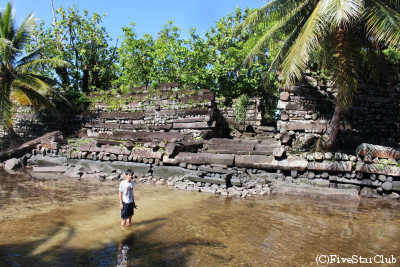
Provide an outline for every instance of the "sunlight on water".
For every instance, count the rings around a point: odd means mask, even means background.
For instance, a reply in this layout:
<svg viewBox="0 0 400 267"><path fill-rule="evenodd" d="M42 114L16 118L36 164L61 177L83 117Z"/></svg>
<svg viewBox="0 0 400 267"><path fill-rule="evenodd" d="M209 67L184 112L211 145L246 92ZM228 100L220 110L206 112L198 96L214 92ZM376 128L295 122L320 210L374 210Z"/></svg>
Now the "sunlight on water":
<svg viewBox="0 0 400 267"><path fill-rule="evenodd" d="M225 266L254 265L280 266L285 265L315 265L316 256L336 254L347 258L355 255L370 257L379 254L389 257L393 255L400 261L400 215L399 202L389 202L365 201L361 203L339 203L310 199L275 197L252 199L225 199L206 194L175 191L163 186L135 185L135 197L137 205L132 226L121 228L118 195L118 182L75 181L61 180L39 180L21 175L10 175L0 172L0 265L46 265L50 264L77 265L125 265L156 266L163 265L186 266L200 266L221 265Z"/></svg>

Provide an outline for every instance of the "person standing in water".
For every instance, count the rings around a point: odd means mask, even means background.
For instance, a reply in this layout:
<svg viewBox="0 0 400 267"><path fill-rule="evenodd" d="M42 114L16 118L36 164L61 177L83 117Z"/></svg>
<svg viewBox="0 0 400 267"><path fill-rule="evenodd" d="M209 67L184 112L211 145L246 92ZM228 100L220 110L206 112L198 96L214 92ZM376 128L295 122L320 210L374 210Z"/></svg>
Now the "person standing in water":
<svg viewBox="0 0 400 267"><path fill-rule="evenodd" d="M133 174L132 170L129 169L125 171L126 179L121 182L119 188L119 198L121 213L122 222L121 220L121 226L123 226L127 223L129 225L131 224L131 220L134 213L135 202L134 201L134 196L133 192L134 184L133 179L132 181Z"/></svg>

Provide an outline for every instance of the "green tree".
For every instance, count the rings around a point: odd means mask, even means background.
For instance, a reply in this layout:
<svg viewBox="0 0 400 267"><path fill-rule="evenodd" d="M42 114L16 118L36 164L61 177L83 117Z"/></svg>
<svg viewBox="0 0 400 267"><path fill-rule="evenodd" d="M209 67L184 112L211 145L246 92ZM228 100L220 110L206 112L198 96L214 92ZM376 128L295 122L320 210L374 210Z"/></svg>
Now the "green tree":
<svg viewBox="0 0 400 267"><path fill-rule="evenodd" d="M46 28L43 20L35 32L35 37L31 44L31 50L46 44L48 48L41 51L41 58L58 58L66 61L71 64L72 68L57 68L56 71L57 76L65 88L78 92L87 92L99 89L108 89L112 86L112 82L117 78L117 74L118 68L116 64L118 59L117 47L110 45L112 40L105 28L101 26L104 17L96 13L90 14L86 9L81 13L75 5L67 10L60 8L53 12L54 20L50 27ZM54 73L49 74L54 76Z"/></svg>
<svg viewBox="0 0 400 267"><path fill-rule="evenodd" d="M252 11L248 9L242 10L238 8L232 13L218 21L214 27L206 33L207 40L207 44L210 48L211 59L208 71L210 77L211 83L209 88L214 89L218 96L224 97L229 104L231 100L238 97L243 94L253 97L261 97L267 114L272 115L276 109L277 93L277 87L274 87L275 83L271 83L269 87L264 87L264 74L268 69L271 60L269 55L264 52L259 53L244 65L243 63L247 56L262 34L263 26L254 27L252 31L244 30L234 38L232 38L234 31L242 22L246 20Z"/></svg>
<svg viewBox="0 0 400 267"><path fill-rule="evenodd" d="M269 67L267 74L279 70L282 84L286 86L295 84L302 76L307 67L313 52L322 48L328 63L325 68L331 73L332 81L338 92L334 115L330 125L322 138L321 144L326 148L331 148L334 144L339 130L341 117L352 105L352 98L358 87L357 78L360 70L358 64L361 54L367 49L378 51L386 47L398 49L400 37L400 18L399 13L400 5L399 1L381 0L303 0L296 1L289 0L275 0L265 5L250 15L237 29L237 34L249 30L259 29L260 24L267 25L264 33L247 57L248 60L252 59L272 45L279 35L283 36L282 45L278 48L274 59Z"/></svg>
<svg viewBox="0 0 400 267"><path fill-rule="evenodd" d="M57 59L38 59L40 53L44 48L40 48L28 54L24 54L24 49L29 42L36 25L35 19L32 14L28 15L19 26L15 25L13 6L8 2L6 8L0 12L0 42L1 48L0 55L1 59L0 68L0 80L1 84L0 99L0 123L8 129L8 134L14 137L15 133L12 126L12 119L13 107L16 102L25 105L31 105L37 109L43 107L47 108L60 117L58 112L55 107L49 100L49 94L58 95L52 89L51 85L55 82L44 76L38 75L38 70L42 70L57 67L66 67L68 64L64 61Z"/></svg>
<svg viewBox="0 0 400 267"><path fill-rule="evenodd" d="M181 85L185 85L196 88L202 86L205 75L203 71L209 61L204 40L197 35L194 28L189 31L190 38L186 39L181 38L181 29L169 21L158 34L157 39L151 36L146 34L139 39L133 29L135 24L133 22L130 28L127 27L123 28L124 34L124 38L119 50L122 74L119 80L122 84L131 84L137 86L144 84L156 87L162 83L166 83L177 82Z"/></svg>
<svg viewBox="0 0 400 267"><path fill-rule="evenodd" d="M248 108L250 104L249 97L245 95L242 95L235 99L233 103L234 109L234 113L235 119L238 123L243 125L243 133L245 130L245 123L247 119Z"/></svg>

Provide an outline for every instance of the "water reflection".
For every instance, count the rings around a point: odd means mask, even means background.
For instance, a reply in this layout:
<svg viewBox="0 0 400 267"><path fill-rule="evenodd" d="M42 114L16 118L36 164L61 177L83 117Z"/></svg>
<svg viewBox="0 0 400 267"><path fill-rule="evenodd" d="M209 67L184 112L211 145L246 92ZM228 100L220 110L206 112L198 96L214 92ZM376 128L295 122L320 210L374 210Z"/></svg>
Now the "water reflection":
<svg viewBox="0 0 400 267"><path fill-rule="evenodd" d="M235 199L222 199L210 195L176 191L163 187L137 185L135 195L139 208L135 213L132 226L121 229L119 223L118 183L109 182L101 183L94 181L75 181L63 180L56 177L52 180L39 180L24 176L15 176L0 173L0 266L30 265L37 266L59 265L66 266L84 265L89 266L199 266L217 265L221 266L256 265L280 266L313 265L317 256L334 254L349 257L356 255L370 257L378 254L386 256L395 255L399 263L400 239L400 217L399 202L393 201L364 200L360 203L281 197L275 197L245 200Z"/></svg>

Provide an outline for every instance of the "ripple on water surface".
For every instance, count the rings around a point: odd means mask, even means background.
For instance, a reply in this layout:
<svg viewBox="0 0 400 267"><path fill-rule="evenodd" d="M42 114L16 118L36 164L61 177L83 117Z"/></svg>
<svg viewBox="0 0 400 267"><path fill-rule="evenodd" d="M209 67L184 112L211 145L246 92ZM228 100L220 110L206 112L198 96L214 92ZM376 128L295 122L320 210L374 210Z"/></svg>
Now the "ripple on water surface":
<svg viewBox="0 0 400 267"><path fill-rule="evenodd" d="M50 265L114 265L147 266L170 265L176 266L241 265L265 265L272 266L293 265L314 265L316 256L334 254L346 257L354 255L369 257L379 254L389 257L393 255L400 261L398 253L400 249L400 214L398 202L384 202L368 201L360 203L338 203L313 199L274 197L244 200L238 199L225 199L206 194L175 191L163 186L159 187L137 184L135 188L135 196L138 207L132 226L123 228L119 227L118 183L106 182L62 180L55 176L53 180L39 180L21 175L10 175L0 172L0 265Z"/></svg>

